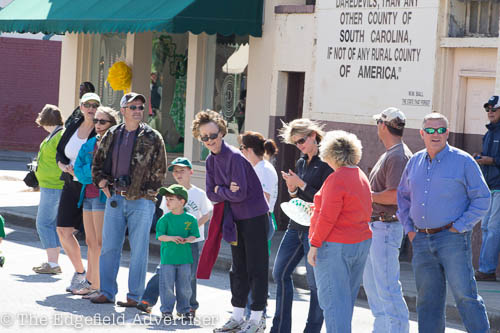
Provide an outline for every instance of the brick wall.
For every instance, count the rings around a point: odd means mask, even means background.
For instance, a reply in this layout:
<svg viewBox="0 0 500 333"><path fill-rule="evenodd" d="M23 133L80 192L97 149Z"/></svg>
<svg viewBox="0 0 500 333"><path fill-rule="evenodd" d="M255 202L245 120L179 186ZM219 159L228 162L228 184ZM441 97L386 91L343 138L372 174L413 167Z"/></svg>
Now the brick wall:
<svg viewBox="0 0 500 333"><path fill-rule="evenodd" d="M38 151L39 145L43 138L47 135L45 131L37 126L34 121L38 113L46 103L58 105L61 42L57 41L38 40L0 37L0 150Z"/></svg>

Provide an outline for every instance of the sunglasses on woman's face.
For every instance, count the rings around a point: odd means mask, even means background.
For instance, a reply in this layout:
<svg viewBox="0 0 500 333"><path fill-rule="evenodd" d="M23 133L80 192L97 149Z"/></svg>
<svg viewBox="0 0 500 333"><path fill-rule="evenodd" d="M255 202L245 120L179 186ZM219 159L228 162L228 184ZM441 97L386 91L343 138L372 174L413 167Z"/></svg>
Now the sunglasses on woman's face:
<svg viewBox="0 0 500 333"><path fill-rule="evenodd" d="M309 136L309 135L306 136L294 142L294 145L303 145Z"/></svg>
<svg viewBox="0 0 500 333"><path fill-rule="evenodd" d="M97 109L100 105L101 104L95 103L83 103L83 106L86 108L92 108Z"/></svg>
<svg viewBox="0 0 500 333"><path fill-rule="evenodd" d="M100 119L93 119L93 123L95 124L100 123L98 124L104 125L108 122L112 122L110 120Z"/></svg>
<svg viewBox="0 0 500 333"><path fill-rule="evenodd" d="M496 108L488 107L484 109L486 110L484 111L489 112L495 112L500 108Z"/></svg>
<svg viewBox="0 0 500 333"><path fill-rule="evenodd" d="M439 128L424 128L423 130L428 134L433 134L437 132L438 134L442 134L446 133L447 129L446 127L441 127Z"/></svg>
<svg viewBox="0 0 500 333"><path fill-rule="evenodd" d="M214 140L218 137L219 133L218 131L217 133L213 133L202 137L200 137L200 139L202 142L206 142L210 140Z"/></svg>

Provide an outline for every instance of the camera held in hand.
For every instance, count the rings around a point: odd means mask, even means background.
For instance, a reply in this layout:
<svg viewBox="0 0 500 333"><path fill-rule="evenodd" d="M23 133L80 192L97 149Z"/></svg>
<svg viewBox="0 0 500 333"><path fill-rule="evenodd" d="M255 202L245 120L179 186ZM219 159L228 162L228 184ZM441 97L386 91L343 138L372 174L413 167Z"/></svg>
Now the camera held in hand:
<svg viewBox="0 0 500 333"><path fill-rule="evenodd" d="M116 188L121 188L119 189L128 188L131 183L131 180L129 175L125 175L115 179L114 182L115 189Z"/></svg>

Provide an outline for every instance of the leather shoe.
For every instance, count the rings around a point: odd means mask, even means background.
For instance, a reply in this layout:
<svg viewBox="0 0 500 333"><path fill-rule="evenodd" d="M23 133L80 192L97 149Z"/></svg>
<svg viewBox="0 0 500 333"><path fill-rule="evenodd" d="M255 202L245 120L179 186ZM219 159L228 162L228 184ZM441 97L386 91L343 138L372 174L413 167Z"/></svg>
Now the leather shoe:
<svg viewBox="0 0 500 333"><path fill-rule="evenodd" d="M101 304L110 303L114 304L114 301L109 300L104 294L101 294L97 296L90 299L91 302L97 304Z"/></svg>
<svg viewBox="0 0 500 333"><path fill-rule="evenodd" d="M123 307L136 307L138 303L138 302L132 299L128 298L127 297L127 301L125 302L118 301L117 304L118 306Z"/></svg>

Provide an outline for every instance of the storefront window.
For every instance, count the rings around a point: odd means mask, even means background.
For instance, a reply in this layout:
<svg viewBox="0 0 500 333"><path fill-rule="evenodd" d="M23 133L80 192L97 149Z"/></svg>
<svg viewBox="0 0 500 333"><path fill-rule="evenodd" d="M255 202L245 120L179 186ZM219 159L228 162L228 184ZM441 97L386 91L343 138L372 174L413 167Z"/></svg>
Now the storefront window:
<svg viewBox="0 0 500 333"><path fill-rule="evenodd" d="M245 116L246 94L247 71L249 50L248 37L222 36L218 35L214 38L210 38L207 49L208 57L206 72L206 92L208 99L205 104L210 108L223 115L224 119L228 122L228 132L224 140L231 145L238 146L237 139L238 135L245 130ZM205 160L209 152L202 144L201 146L200 153L200 159Z"/></svg>
<svg viewBox="0 0 500 333"><path fill-rule="evenodd" d="M151 100L149 122L150 125L161 133L165 142L167 152L183 153L184 149L185 123L186 87L187 61L188 34L178 34L156 33L153 36L151 79L150 87L151 89Z"/></svg>
<svg viewBox="0 0 500 333"><path fill-rule="evenodd" d="M120 100L123 95L123 91L114 91L106 81L109 68L117 61L126 59L126 34L102 34L100 35L94 35L92 39L91 57L92 61L91 66L91 72L90 79L96 88L96 91L101 98L103 105L112 107L118 111L120 107L119 104Z"/></svg>

